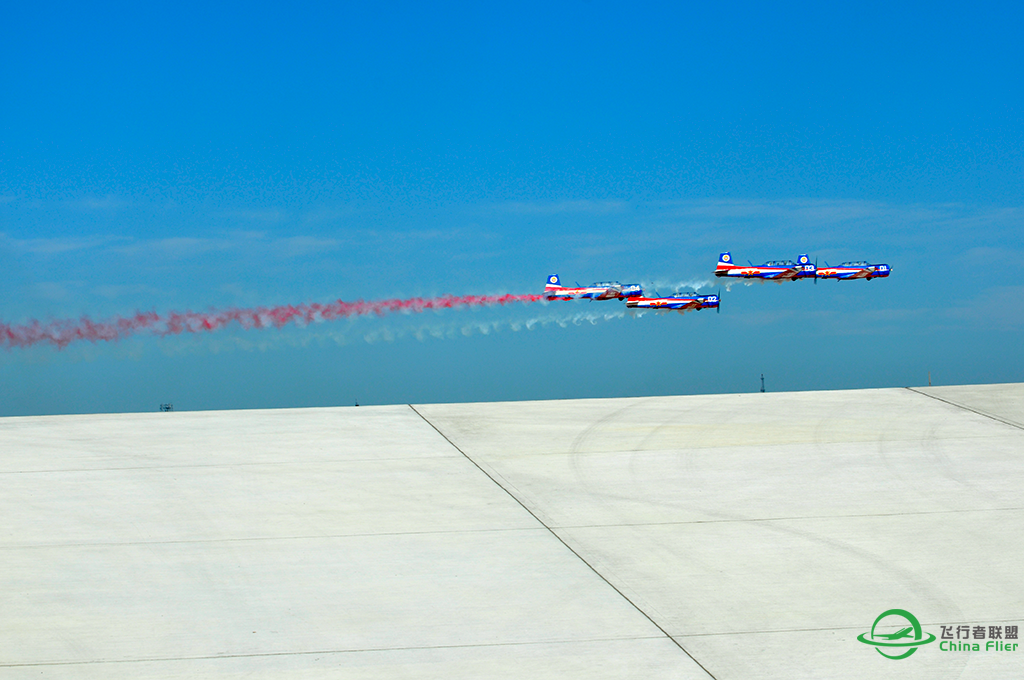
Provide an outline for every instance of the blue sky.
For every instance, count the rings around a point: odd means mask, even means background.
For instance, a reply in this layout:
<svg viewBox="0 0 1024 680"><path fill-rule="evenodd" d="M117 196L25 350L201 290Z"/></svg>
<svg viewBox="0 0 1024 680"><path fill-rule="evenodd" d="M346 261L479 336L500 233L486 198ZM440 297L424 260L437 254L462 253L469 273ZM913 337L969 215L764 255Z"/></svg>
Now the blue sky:
<svg viewBox="0 0 1024 680"><path fill-rule="evenodd" d="M163 4L25 4L8 8L0 32L0 315L6 323L129 313L429 295L538 292L551 272L570 282L615 279L655 284L662 292L710 280L719 251L756 262L808 253L821 262L865 258L895 267L888 281L739 286L723 292L723 311L631 317L615 302L524 306L392 316L260 331L228 330L197 336L138 336L116 343L0 350L0 415L152 410L169 400L179 409L206 409L757 391L761 372L770 391L921 385L1024 380L1024 45L1024 12L1018 4L717 4L713 7L569 2L485 7L474 4Z"/></svg>

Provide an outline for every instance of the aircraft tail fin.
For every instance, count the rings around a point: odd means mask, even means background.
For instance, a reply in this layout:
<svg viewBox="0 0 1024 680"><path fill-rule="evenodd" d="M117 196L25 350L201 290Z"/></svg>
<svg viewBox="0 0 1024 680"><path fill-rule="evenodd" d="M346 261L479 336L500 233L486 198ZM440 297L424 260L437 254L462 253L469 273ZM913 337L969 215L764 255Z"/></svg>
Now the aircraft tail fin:
<svg viewBox="0 0 1024 680"><path fill-rule="evenodd" d="M808 254L801 254L797 260L798 267L797 278L816 278L817 267L816 263L812 263Z"/></svg>
<svg viewBox="0 0 1024 680"><path fill-rule="evenodd" d="M555 290L559 289L563 287L560 282L560 278L557 274L553 274L548 277L546 282L545 291Z"/></svg>
<svg viewBox="0 0 1024 680"><path fill-rule="evenodd" d="M722 252L719 257L715 273L719 276L725 276L734 266L730 252Z"/></svg>

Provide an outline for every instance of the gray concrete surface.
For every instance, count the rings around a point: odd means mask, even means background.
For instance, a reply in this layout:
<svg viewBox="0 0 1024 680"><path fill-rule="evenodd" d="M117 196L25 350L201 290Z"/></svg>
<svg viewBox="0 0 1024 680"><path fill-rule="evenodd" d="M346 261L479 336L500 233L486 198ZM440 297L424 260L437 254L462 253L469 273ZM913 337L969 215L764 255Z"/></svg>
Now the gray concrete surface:
<svg viewBox="0 0 1024 680"><path fill-rule="evenodd" d="M1024 384L955 387L565 401L0 419L0 677L662 678L996 678L1024 674L1024 652L944 652L932 643L901 662L888 660L855 639L887 608L907 608L937 637L943 625L1020 625L1024 620Z"/></svg>

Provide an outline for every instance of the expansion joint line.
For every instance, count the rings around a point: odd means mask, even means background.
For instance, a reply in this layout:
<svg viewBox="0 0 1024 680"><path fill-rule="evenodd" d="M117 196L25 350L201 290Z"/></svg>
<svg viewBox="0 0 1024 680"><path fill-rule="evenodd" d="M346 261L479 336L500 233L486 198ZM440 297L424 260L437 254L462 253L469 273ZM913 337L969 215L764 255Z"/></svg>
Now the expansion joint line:
<svg viewBox="0 0 1024 680"><path fill-rule="evenodd" d="M558 532L548 525L521 500L514 494L493 475L453 442L450 438L410 403L408 406L456 450L501 489L552 535L557 540L596 575L671 641L713 680L718 679L696 659L682 644L671 635L645 611L610 581L586 559L563 539Z"/></svg>
<svg viewBox="0 0 1024 680"><path fill-rule="evenodd" d="M1013 421L996 416L992 414L963 405L920 390L912 387L906 387L905 389L950 405L1002 423L1018 429L1024 430L1024 425Z"/></svg>

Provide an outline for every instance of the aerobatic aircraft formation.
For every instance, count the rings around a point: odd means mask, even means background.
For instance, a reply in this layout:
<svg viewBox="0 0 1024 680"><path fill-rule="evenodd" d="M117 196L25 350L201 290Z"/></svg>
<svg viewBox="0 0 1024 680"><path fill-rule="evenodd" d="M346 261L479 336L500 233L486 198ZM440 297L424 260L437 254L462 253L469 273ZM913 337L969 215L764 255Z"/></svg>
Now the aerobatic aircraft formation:
<svg viewBox="0 0 1024 680"><path fill-rule="evenodd" d="M680 313L711 308L720 310L720 295L677 291L667 296L646 294L641 284L623 284L616 281L603 281L586 286L564 287L557 275L550 275L542 294L468 295L366 301L362 300L278 305L271 307L212 309L205 312L173 311L162 314L152 311L95 320L87 316L43 321L32 319L22 324L7 323L0 317L0 348L29 347L40 344L50 344L60 349L79 341L116 341L142 332L160 336L211 332L236 324L244 329L279 328L292 323L303 325L344 318L458 308L491 306L545 301L587 299L593 301L622 300L631 314L648 310L658 312L675 311ZM745 283L772 281L779 283L806 279L865 280L889 277L891 265L854 261L819 268L805 253L796 260L773 260L760 265L736 265L730 252L720 253L715 275L726 280L726 287L741 280Z"/></svg>
<svg viewBox="0 0 1024 680"><path fill-rule="evenodd" d="M748 261L748 266L735 264L729 251L721 254L714 274L718 277L737 277L749 279L761 279L781 281L792 281L806 279L834 279L838 280L882 278L888 276L891 269L888 264L870 264L865 261L845 262L837 267L830 267L826 262L824 268L818 268L816 264L812 264L808 255L800 255L795 263L790 260L770 261L760 265L754 265Z"/></svg>
<svg viewBox="0 0 1024 680"><path fill-rule="evenodd" d="M667 297L645 297L641 284L622 284L618 282L599 282L586 286L567 287L562 285L558 275L549 275L545 287L544 296L548 301L581 299L600 300L625 300L627 308L685 311L719 307L719 295L699 295L695 293L680 293Z"/></svg>
<svg viewBox="0 0 1024 680"><path fill-rule="evenodd" d="M834 267L827 264L821 268L811 262L809 254L801 254L795 262L791 260L773 260L760 265L736 265L730 252L722 252L714 273L716 277L779 281L787 281L828 279L843 280L883 278L889 276L891 268L888 264L872 264L865 261L850 261ZM600 282L585 286L567 287L562 285L558 275L550 275L547 280L544 291L544 298L550 301L582 299L599 300L625 300L626 308L681 312L711 308L719 309L721 299L718 294L700 295L695 292L678 293L668 296L646 297L641 284L622 284L618 282Z"/></svg>

